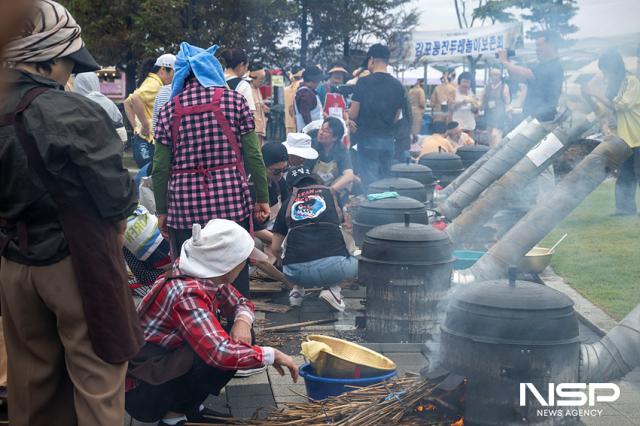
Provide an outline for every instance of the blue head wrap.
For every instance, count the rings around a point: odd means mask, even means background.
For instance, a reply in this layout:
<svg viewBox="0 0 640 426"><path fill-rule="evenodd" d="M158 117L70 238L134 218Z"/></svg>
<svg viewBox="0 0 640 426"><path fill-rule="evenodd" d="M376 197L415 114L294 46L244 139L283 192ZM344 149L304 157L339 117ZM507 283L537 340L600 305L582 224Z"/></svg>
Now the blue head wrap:
<svg viewBox="0 0 640 426"><path fill-rule="evenodd" d="M193 73L200 84L205 87L224 87L226 83L223 69L220 63L214 55L219 48L219 45L214 45L206 50L189 44L183 41L180 46L180 50L176 58L175 71L172 87L172 98L184 90L185 83L190 74Z"/></svg>

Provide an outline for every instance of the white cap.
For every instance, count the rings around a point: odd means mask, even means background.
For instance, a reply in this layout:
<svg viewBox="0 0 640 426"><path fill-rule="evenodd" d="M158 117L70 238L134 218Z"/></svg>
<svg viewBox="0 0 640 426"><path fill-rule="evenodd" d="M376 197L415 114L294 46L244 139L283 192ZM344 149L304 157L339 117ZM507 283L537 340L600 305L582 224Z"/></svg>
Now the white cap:
<svg viewBox="0 0 640 426"><path fill-rule="evenodd" d="M160 67L171 68L175 68L176 56L172 54L164 54L157 58L157 59L154 65L155 66Z"/></svg>
<svg viewBox="0 0 640 426"><path fill-rule="evenodd" d="M198 224L194 224L192 230L192 237L183 244L181 251L179 265L181 271L186 275L197 278L213 278L222 276L230 272L236 267L249 258L260 261L268 260L267 255L255 248L254 240L247 231L235 222L223 219L213 219L203 228Z"/></svg>
<svg viewBox="0 0 640 426"><path fill-rule="evenodd" d="M302 129L302 133L304 133L308 134L313 131L318 130L323 126L324 120L320 119L321 120L316 120L312 121L308 124Z"/></svg>
<svg viewBox="0 0 640 426"><path fill-rule="evenodd" d="M317 159L319 155L317 151L311 147L312 143L311 137L304 133L287 133L287 140L283 144L286 148L289 155L295 155L309 160L313 160Z"/></svg>

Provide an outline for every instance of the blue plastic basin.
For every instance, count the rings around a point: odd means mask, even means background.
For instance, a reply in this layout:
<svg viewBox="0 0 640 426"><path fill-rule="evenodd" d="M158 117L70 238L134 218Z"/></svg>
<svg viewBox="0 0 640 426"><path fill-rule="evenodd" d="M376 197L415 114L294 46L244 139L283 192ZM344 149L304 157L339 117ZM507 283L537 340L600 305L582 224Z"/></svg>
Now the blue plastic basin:
<svg viewBox="0 0 640 426"><path fill-rule="evenodd" d="M299 370L299 375L304 378L307 395L311 398L318 400L326 399L331 396L337 396L350 391L355 389L346 386L366 387L389 379L396 375L395 371L386 374L381 376L357 379L344 379L328 378L316 376L311 365L307 363L301 366Z"/></svg>
<svg viewBox="0 0 640 426"><path fill-rule="evenodd" d="M453 270L461 270L466 269L470 267L478 261L485 253L484 251L460 250L454 250L453 253L454 258L456 259L453 264Z"/></svg>

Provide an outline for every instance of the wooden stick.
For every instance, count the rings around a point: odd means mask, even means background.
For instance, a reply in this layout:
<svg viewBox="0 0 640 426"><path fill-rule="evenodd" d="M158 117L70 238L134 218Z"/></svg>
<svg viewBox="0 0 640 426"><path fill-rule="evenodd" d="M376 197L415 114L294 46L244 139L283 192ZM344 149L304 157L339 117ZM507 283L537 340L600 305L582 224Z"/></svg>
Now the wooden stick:
<svg viewBox="0 0 640 426"><path fill-rule="evenodd" d="M337 318L328 318L326 319L317 320L295 323L282 325L269 327L264 328L263 331L277 332L293 330L299 328L330 323L337 322Z"/></svg>

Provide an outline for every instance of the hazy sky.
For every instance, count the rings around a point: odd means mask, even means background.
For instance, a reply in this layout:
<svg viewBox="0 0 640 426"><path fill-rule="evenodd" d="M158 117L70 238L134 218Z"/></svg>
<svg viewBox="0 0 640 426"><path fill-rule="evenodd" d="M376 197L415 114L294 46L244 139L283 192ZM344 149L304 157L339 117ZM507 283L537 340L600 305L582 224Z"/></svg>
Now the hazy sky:
<svg viewBox="0 0 640 426"><path fill-rule="evenodd" d="M579 11L572 22L581 29L573 36L578 38L591 37L601 37L609 35L619 35L640 32L640 0L578 0ZM418 29L423 31L454 29L458 27L453 0L414 0L414 5L422 13ZM478 3L473 0L464 0L471 4Z"/></svg>

